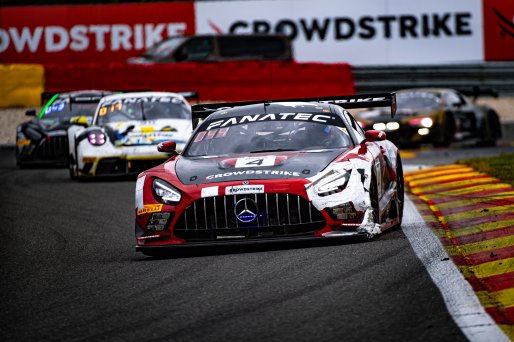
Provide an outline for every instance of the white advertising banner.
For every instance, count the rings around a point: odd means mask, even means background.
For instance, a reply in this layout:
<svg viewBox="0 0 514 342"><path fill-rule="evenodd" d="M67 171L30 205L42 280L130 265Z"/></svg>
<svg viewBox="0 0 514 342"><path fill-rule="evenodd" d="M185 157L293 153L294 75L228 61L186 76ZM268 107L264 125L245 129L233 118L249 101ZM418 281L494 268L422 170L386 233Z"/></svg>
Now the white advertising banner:
<svg viewBox="0 0 514 342"><path fill-rule="evenodd" d="M296 61L347 62L355 65L398 64L423 64L477 62L484 61L482 9L482 0L368 0L364 1L312 0L255 0L251 1L232 1L196 2L196 33L234 33L238 34L261 33L283 33L293 38Z"/></svg>

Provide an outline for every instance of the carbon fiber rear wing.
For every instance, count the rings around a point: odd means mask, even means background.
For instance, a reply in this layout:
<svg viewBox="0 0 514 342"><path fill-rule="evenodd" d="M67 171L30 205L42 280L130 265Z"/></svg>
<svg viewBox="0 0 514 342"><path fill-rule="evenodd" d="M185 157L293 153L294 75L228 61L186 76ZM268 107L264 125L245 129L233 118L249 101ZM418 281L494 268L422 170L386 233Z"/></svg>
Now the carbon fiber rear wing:
<svg viewBox="0 0 514 342"><path fill-rule="evenodd" d="M484 96L492 96L490 97L498 98L499 95L497 90L493 88L487 87L473 86L472 88L464 89L456 89L459 91L463 94L467 96L473 97L473 101L476 101L479 97Z"/></svg>
<svg viewBox="0 0 514 342"><path fill-rule="evenodd" d="M346 96L317 97L309 98L280 99L276 100L250 101L238 102L216 103L192 105L192 113L193 123L194 123L209 116L210 114L219 110L255 104L285 102L313 102L328 103L338 105L346 109L378 107L390 107L391 111L391 117L394 117L396 110L396 95L393 91L392 93L382 93L366 94Z"/></svg>

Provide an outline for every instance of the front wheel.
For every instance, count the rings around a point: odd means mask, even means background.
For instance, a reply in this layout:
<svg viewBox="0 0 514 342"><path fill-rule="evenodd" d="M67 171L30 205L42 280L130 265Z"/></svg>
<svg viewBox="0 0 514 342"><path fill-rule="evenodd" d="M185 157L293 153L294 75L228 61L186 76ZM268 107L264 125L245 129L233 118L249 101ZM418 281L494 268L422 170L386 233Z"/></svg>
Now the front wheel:
<svg viewBox="0 0 514 342"><path fill-rule="evenodd" d="M443 125L440 128L439 140L433 142L434 147L447 147L451 144L454 139L455 131L455 122L452 115L450 114L446 114Z"/></svg>
<svg viewBox="0 0 514 342"><path fill-rule="evenodd" d="M397 156L396 179L396 193L397 203L396 201L399 222L397 226L399 227L401 225L403 216L404 204L404 180L402 163L400 155Z"/></svg>
<svg viewBox="0 0 514 342"><path fill-rule="evenodd" d="M76 164L72 155L70 155L69 158L69 173L70 179L75 180L77 179L77 175L76 168L77 168Z"/></svg>
<svg viewBox="0 0 514 342"><path fill-rule="evenodd" d="M373 214L373 219L374 223L379 224L380 222L379 202L378 195L377 183L375 173L372 174L370 189L370 198L371 206Z"/></svg>

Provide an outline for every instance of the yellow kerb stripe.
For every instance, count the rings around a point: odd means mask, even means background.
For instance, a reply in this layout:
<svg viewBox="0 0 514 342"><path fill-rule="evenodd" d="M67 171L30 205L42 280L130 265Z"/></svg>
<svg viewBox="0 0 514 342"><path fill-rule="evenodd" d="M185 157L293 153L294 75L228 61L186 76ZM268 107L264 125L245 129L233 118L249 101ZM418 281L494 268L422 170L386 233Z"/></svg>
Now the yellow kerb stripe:
<svg viewBox="0 0 514 342"><path fill-rule="evenodd" d="M487 216L491 216L491 221L495 220L494 219L493 215L496 215L513 212L514 208L514 204L511 205L499 206L487 208L481 208L464 212L446 215L445 216L448 221L453 222L457 222L462 220L472 219Z"/></svg>
<svg viewBox="0 0 514 342"><path fill-rule="evenodd" d="M451 230L453 237L458 237L478 233L491 231L504 228L511 226L514 226L514 218L509 220L497 221L466 227Z"/></svg>
<svg viewBox="0 0 514 342"><path fill-rule="evenodd" d="M425 174L428 172L439 172L437 171L444 172L450 170L462 168L465 168L472 169L468 167L461 165L444 165L442 166L437 166L418 170L410 171L406 174L410 175Z"/></svg>
<svg viewBox="0 0 514 342"><path fill-rule="evenodd" d="M497 326L499 326L507 337L512 341L514 341L514 325L501 324Z"/></svg>
<svg viewBox="0 0 514 342"><path fill-rule="evenodd" d="M400 151L400 154L401 158L405 159L409 159L417 157L416 156L416 152L410 151Z"/></svg>
<svg viewBox="0 0 514 342"><path fill-rule="evenodd" d="M425 198L429 200L433 200L439 198L453 197L453 196L457 197L462 195L469 194L486 190L505 189L512 189L509 185L501 183L497 183L493 184L489 184L485 188L484 185L480 185L459 189L446 191L443 193L438 193L432 194L428 193L424 193ZM418 189L414 189L412 191L414 194L423 192Z"/></svg>
<svg viewBox="0 0 514 342"><path fill-rule="evenodd" d="M418 191L422 192L435 191L442 191L449 188L470 185L475 185L482 184L482 190L486 190L488 188L483 185L488 184L498 180L492 177L485 177L487 178L472 179L452 182L439 184L436 184L423 187L418 187L412 190L413 192Z"/></svg>
<svg viewBox="0 0 514 342"><path fill-rule="evenodd" d="M480 203L487 203L490 201L508 198L514 198L514 191L509 191L511 192L507 192L491 195L484 197L477 197L460 200L438 204L439 209L454 208Z"/></svg>
<svg viewBox="0 0 514 342"><path fill-rule="evenodd" d="M510 258L492 261L473 266L464 265L458 266L458 267L465 277L468 278L474 276L478 279L502 274L512 272L514 271L514 257Z"/></svg>
<svg viewBox="0 0 514 342"><path fill-rule="evenodd" d="M484 174L479 172L473 171L469 171L471 172L465 172L457 174L447 175L417 180L413 180L409 182L410 186L419 186L425 184L429 184L431 183L444 181L453 179L457 179L465 177L469 178L477 176L484 175Z"/></svg>
<svg viewBox="0 0 514 342"><path fill-rule="evenodd" d="M487 308L490 307L495 307L500 306L504 308L510 307L514 306L514 288L510 288L495 292L481 291L477 291L476 294L483 306Z"/></svg>
<svg viewBox="0 0 514 342"><path fill-rule="evenodd" d="M514 235L511 236L509 236L486 240L463 245L453 246L447 246L449 253L453 255L468 255L486 251L508 247L512 246L514 252Z"/></svg>
<svg viewBox="0 0 514 342"><path fill-rule="evenodd" d="M411 180L428 179L433 177L437 177L441 176L448 175L448 173L453 173L457 172L462 173L467 172L471 172L476 171L472 168L468 167L461 167L459 168L455 168L443 170L439 170L427 169L416 171L410 171L405 173L405 179Z"/></svg>

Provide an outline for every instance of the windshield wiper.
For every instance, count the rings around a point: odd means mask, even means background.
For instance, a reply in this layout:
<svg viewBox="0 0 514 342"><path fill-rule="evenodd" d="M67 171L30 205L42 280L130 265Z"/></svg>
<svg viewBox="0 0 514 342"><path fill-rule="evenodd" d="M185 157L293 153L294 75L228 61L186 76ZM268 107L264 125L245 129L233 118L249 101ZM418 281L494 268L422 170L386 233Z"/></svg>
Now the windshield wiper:
<svg viewBox="0 0 514 342"><path fill-rule="evenodd" d="M265 149L261 150L256 150L248 152L250 153L258 153L271 152L275 152L292 151L297 151L297 149Z"/></svg>

